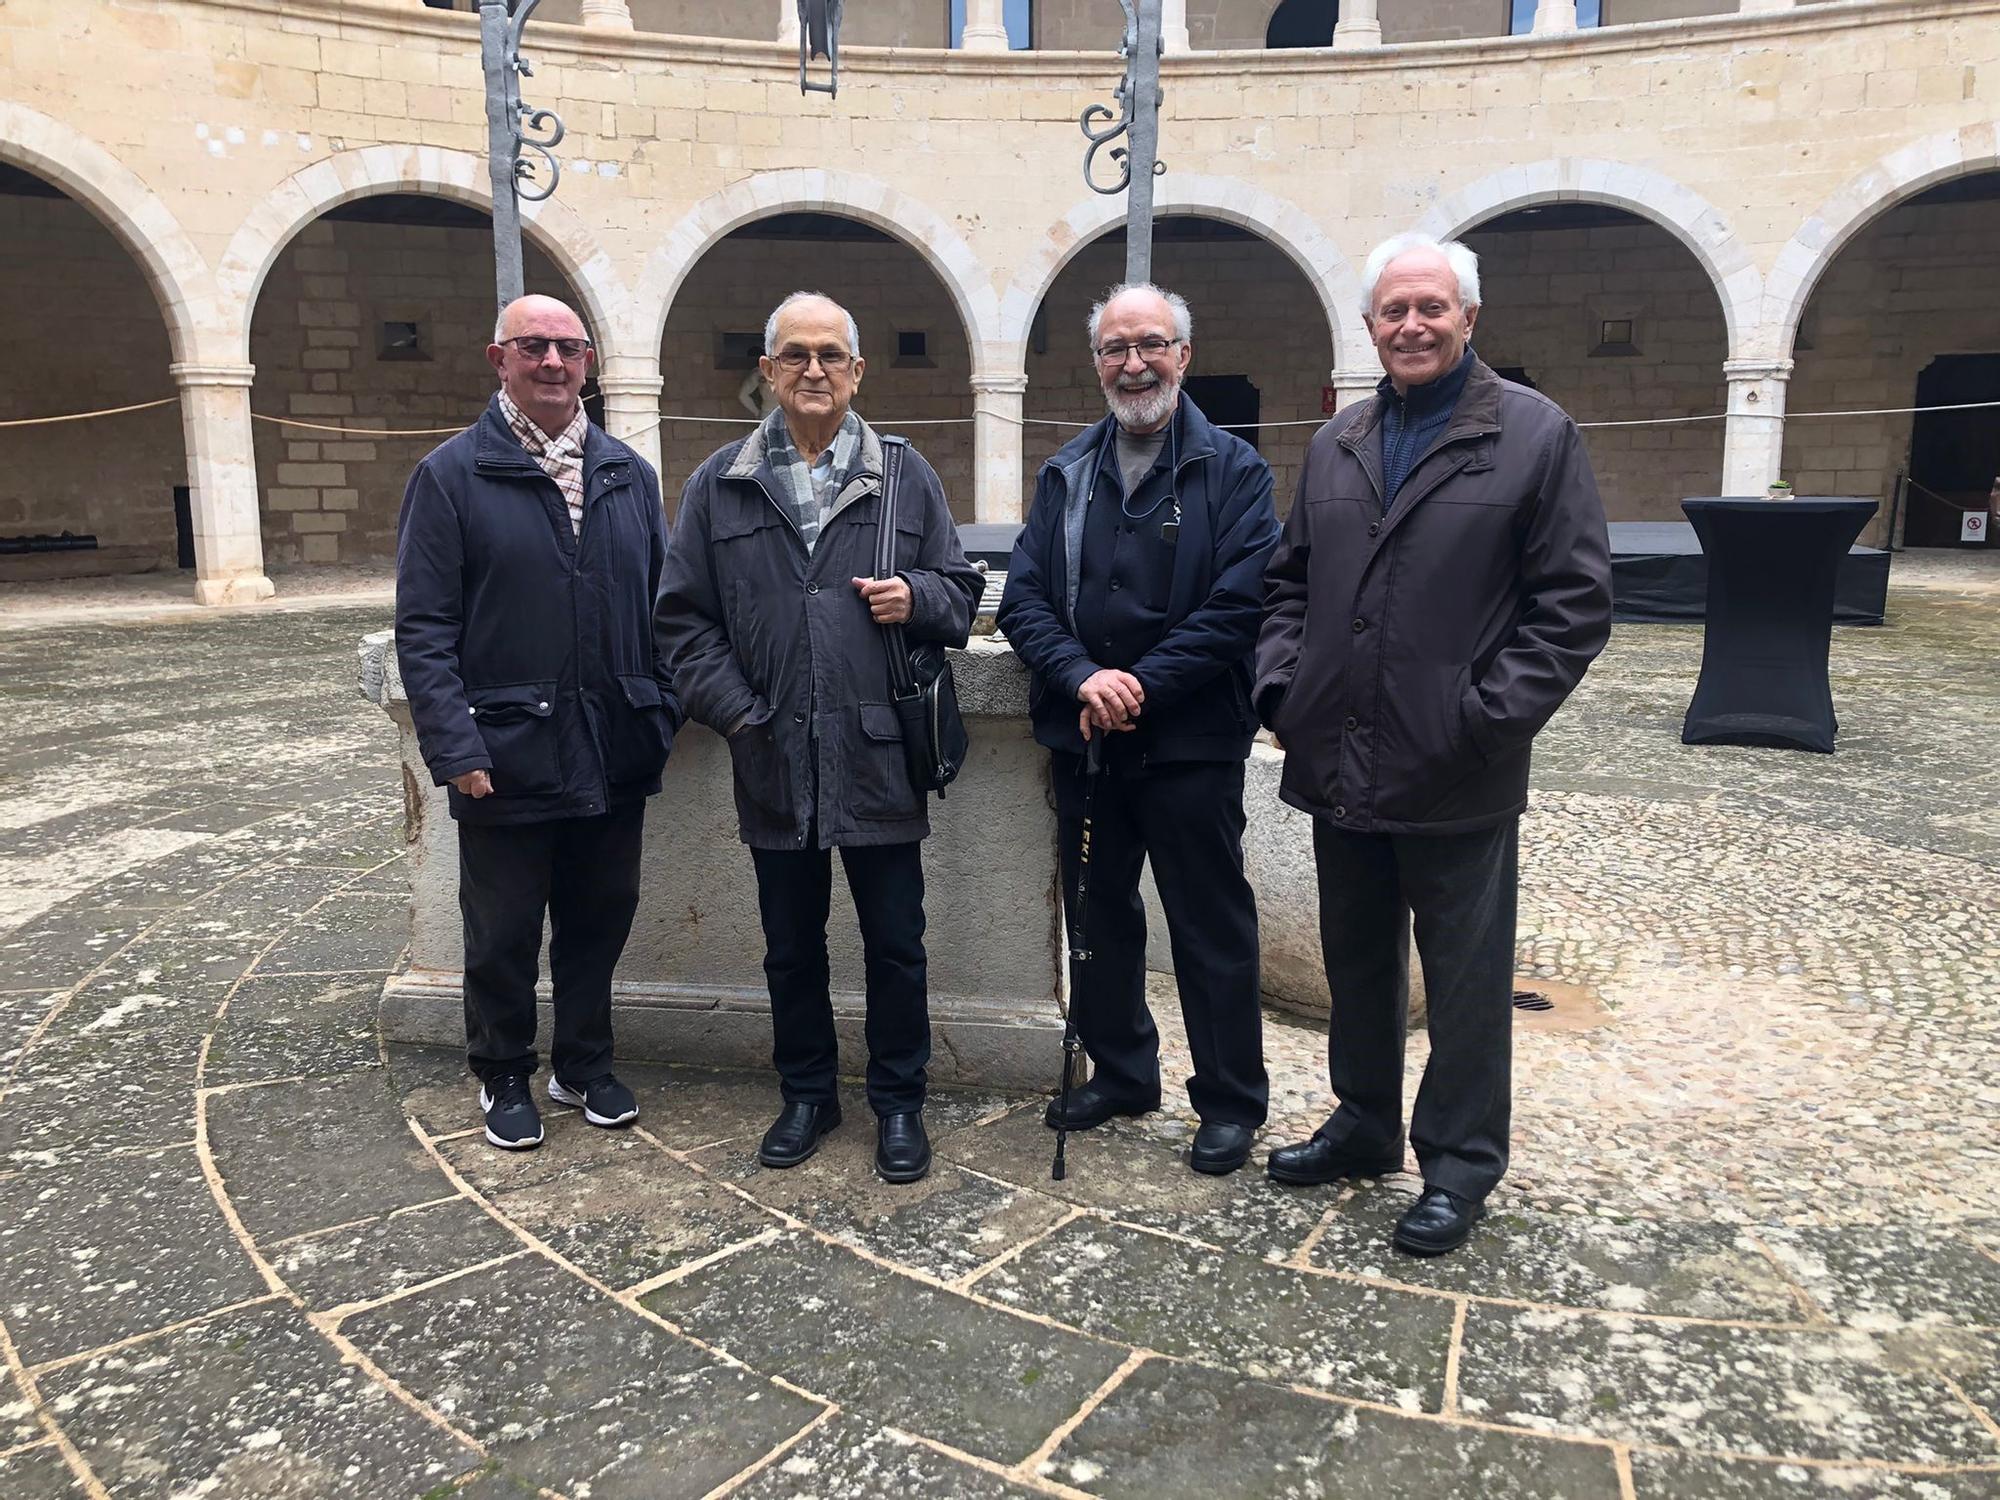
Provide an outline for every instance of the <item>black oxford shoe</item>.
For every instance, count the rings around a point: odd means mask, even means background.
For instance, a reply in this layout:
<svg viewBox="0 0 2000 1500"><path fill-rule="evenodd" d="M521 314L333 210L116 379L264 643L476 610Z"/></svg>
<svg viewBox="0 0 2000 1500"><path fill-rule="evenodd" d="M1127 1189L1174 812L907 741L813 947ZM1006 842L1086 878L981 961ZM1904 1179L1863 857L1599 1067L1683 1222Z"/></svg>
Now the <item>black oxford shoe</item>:
<svg viewBox="0 0 2000 1500"><path fill-rule="evenodd" d="M1463 1244L1483 1212L1482 1206L1459 1197L1442 1188L1428 1185L1417 1200L1400 1218L1392 1237L1395 1249L1411 1255L1434 1256L1450 1252Z"/></svg>
<svg viewBox="0 0 2000 1500"><path fill-rule="evenodd" d="M1348 1178L1372 1178L1393 1174L1402 1168L1401 1150L1388 1153L1362 1153L1330 1140L1323 1134L1317 1134L1308 1141L1274 1150L1268 1158L1267 1170L1272 1179L1289 1184L1318 1185Z"/></svg>
<svg viewBox="0 0 2000 1500"><path fill-rule="evenodd" d="M1150 1100L1130 1100L1104 1093L1094 1081L1072 1088L1069 1092L1067 1116L1062 1109L1062 1095L1058 1095L1049 1102L1044 1117L1047 1128L1079 1131L1094 1128L1117 1116L1137 1117L1157 1110L1161 1106L1157 1095Z"/></svg>
<svg viewBox="0 0 2000 1500"><path fill-rule="evenodd" d="M1194 1171L1210 1175L1225 1175L1239 1169L1247 1161L1254 1134L1252 1127L1224 1122L1203 1122L1196 1131L1190 1152L1190 1166Z"/></svg>
<svg viewBox="0 0 2000 1500"><path fill-rule="evenodd" d="M920 1112L913 1111L882 1116L878 1122L878 1143L875 1161L878 1174L887 1182L900 1184L917 1181L928 1173L932 1160L932 1152Z"/></svg>
<svg viewBox="0 0 2000 1500"><path fill-rule="evenodd" d="M842 1117L838 1102L824 1104L792 1103L785 1106L777 1119L764 1135L758 1151L758 1159L765 1167L788 1168L802 1163L815 1153L822 1137L840 1125Z"/></svg>

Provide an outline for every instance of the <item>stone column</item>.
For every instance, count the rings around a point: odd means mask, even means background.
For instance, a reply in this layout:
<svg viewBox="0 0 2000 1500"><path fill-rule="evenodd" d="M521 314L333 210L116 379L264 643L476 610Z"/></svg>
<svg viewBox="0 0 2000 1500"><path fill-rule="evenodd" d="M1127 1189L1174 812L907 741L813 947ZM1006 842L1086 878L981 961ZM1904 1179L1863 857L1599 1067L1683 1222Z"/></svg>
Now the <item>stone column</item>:
<svg viewBox="0 0 2000 1500"><path fill-rule="evenodd" d="M800 39L801 31L797 0L777 0L777 40L796 47Z"/></svg>
<svg viewBox="0 0 2000 1500"><path fill-rule="evenodd" d="M580 24L586 28L630 32L634 30L634 23L626 0L581 0L579 12Z"/></svg>
<svg viewBox="0 0 2000 1500"><path fill-rule="evenodd" d="M599 375L598 384L604 399L606 433L628 443L659 472L661 468L660 401L663 384L656 359L626 358L607 362L606 369ZM662 473L663 488L667 481Z"/></svg>
<svg viewBox="0 0 2000 1500"><path fill-rule="evenodd" d="M1794 365L1790 359L1776 360L1726 360L1723 367L1728 386L1721 493L1727 496L1761 497L1771 482L1781 477L1786 386Z"/></svg>
<svg viewBox="0 0 2000 1500"><path fill-rule="evenodd" d="M966 17L960 43L963 51L1008 51L1010 45L1004 18L1003 0L966 0Z"/></svg>
<svg viewBox="0 0 2000 1500"><path fill-rule="evenodd" d="M1532 31L1536 35L1574 32L1579 28L1575 0L1537 0L1537 6L1533 20Z"/></svg>
<svg viewBox="0 0 2000 1500"><path fill-rule="evenodd" d="M1332 46L1339 50L1379 47L1383 42L1378 13L1378 0L1344 0L1333 32Z"/></svg>
<svg viewBox="0 0 2000 1500"><path fill-rule="evenodd" d="M1337 411L1373 395L1382 378L1382 371L1378 368L1337 369L1331 373L1330 382L1335 390L1335 407Z"/></svg>
<svg viewBox="0 0 2000 1500"><path fill-rule="evenodd" d="M1027 381L1024 374L1007 375L974 375L971 382L975 397L974 468L974 519L983 523L1018 523L1023 520L1022 491L1023 433L1022 422Z"/></svg>
<svg viewBox="0 0 2000 1500"><path fill-rule="evenodd" d="M1164 53L1168 55L1183 55L1192 51L1187 19L1187 0L1162 0L1161 33Z"/></svg>
<svg viewBox="0 0 2000 1500"><path fill-rule="evenodd" d="M1795 0L1739 0L1739 12L1745 14L1766 13L1793 9L1795 5Z"/></svg>
<svg viewBox="0 0 2000 1500"><path fill-rule="evenodd" d="M255 367L245 364L174 363L168 368L179 389L188 466L196 560L196 600L203 605L246 603L271 597L276 590L265 573L249 397Z"/></svg>

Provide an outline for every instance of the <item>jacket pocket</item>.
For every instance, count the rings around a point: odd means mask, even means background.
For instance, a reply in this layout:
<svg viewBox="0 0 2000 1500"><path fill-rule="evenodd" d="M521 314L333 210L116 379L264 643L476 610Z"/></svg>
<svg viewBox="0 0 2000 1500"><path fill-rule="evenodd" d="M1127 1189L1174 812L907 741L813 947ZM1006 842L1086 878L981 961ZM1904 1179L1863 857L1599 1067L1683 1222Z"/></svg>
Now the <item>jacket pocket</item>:
<svg viewBox="0 0 2000 1500"><path fill-rule="evenodd" d="M791 817L789 782L783 752L775 733L773 710L765 703L727 740L732 762L734 787L740 817L747 823L784 822Z"/></svg>
<svg viewBox="0 0 2000 1500"><path fill-rule="evenodd" d="M1382 694L1384 716L1394 730L1377 755L1378 813L1391 820L1424 821L1445 801L1449 794L1481 765L1481 757L1469 738L1464 721L1464 702L1470 667L1405 662L1390 668L1393 680Z"/></svg>
<svg viewBox="0 0 2000 1500"><path fill-rule="evenodd" d="M466 690L471 714L493 764L490 774L496 796L549 796L561 791L562 781L553 708L556 684L549 682L489 686Z"/></svg>
<svg viewBox="0 0 2000 1500"><path fill-rule="evenodd" d="M620 695L608 706L606 774L610 783L650 782L661 773L671 745L671 731L658 682L648 674L616 674Z"/></svg>
<svg viewBox="0 0 2000 1500"><path fill-rule="evenodd" d="M919 799L909 777L901 724L893 704L885 702L862 702L857 705L859 733L850 746L848 808L854 818L880 821L914 817L919 811Z"/></svg>

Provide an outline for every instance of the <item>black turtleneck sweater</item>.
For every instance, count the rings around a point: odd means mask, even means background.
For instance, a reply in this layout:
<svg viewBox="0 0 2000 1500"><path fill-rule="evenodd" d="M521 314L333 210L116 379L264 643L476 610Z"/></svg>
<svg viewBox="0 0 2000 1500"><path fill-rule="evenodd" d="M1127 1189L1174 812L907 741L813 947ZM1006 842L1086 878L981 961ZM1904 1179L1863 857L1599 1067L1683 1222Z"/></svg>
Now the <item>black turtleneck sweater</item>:
<svg viewBox="0 0 2000 1500"><path fill-rule="evenodd" d="M1393 503L1401 484L1449 424L1475 357L1469 346L1454 369L1427 385L1413 386L1400 398L1386 375L1378 387L1386 402L1382 423L1383 505L1385 513Z"/></svg>

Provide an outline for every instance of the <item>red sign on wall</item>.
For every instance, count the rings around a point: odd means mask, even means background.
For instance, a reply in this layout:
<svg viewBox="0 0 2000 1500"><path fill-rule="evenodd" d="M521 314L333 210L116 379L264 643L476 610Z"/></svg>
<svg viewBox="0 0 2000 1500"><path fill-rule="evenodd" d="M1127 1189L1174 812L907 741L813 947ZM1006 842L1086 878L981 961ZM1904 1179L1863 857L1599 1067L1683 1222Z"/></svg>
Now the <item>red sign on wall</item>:
<svg viewBox="0 0 2000 1500"><path fill-rule="evenodd" d="M1334 414L1337 408L1337 387L1325 384L1322 388L1322 413L1328 415Z"/></svg>

